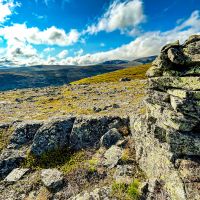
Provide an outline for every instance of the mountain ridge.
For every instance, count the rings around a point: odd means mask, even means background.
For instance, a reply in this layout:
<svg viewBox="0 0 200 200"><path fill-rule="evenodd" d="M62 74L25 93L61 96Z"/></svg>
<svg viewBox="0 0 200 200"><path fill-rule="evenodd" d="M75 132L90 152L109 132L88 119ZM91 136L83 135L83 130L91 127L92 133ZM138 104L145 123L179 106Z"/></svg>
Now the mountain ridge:
<svg viewBox="0 0 200 200"><path fill-rule="evenodd" d="M8 68L2 69L0 67L0 78L1 80L0 91L4 91L9 90L27 88L33 88L51 86L57 86L80 80L81 79L90 77L122 69L129 67L141 65L144 63L140 62L135 62L131 61L131 64L127 61L117 60L110 60L100 64L87 66L63 65L39 65L27 67Z"/></svg>

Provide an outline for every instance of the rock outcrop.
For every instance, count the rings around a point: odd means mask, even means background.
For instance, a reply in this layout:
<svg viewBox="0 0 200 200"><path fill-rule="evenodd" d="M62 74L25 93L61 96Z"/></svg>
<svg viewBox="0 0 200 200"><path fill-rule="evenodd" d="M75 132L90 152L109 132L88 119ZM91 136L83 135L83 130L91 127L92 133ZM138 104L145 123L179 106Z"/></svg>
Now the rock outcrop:
<svg viewBox="0 0 200 200"><path fill-rule="evenodd" d="M132 123L133 136L135 140L136 156L140 166L146 173L149 179L156 179L161 182L163 187L171 200L195 200L200 199L200 112L200 35L191 36L182 46L177 42L167 45L163 47L160 54L153 63L153 65L147 73L149 80L149 85L148 96L146 100L147 112L146 117L142 119L132 119Z"/></svg>
<svg viewBox="0 0 200 200"><path fill-rule="evenodd" d="M66 148L73 151L77 151L82 149L93 148L98 148L100 145L100 140L102 136L105 136L107 143L111 145L115 143L120 139L122 139L122 135L126 135L130 133L129 126L129 119L127 118L114 117L110 116L95 117L91 116L80 117L76 117L66 116L68 117L56 118L50 119L46 121L42 121L24 122L18 124L14 129L7 146L2 152L0 156L0 179L4 178L14 169L19 167L23 161L27 156L29 154L39 159L43 155L58 150ZM111 131L115 130L115 132Z"/></svg>

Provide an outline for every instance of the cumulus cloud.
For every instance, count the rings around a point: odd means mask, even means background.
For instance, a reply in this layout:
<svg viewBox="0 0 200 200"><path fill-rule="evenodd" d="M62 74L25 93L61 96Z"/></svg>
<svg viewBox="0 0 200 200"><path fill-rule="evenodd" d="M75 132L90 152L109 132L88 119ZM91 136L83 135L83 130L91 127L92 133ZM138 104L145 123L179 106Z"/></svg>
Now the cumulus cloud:
<svg viewBox="0 0 200 200"><path fill-rule="evenodd" d="M15 8L20 6L20 4L18 2L14 3L14 0L0 0L0 23L3 23L10 17L8 16L12 15Z"/></svg>
<svg viewBox="0 0 200 200"><path fill-rule="evenodd" d="M49 46L48 48L46 48L42 51L49 53L47 52L51 52L55 50L55 48L50 48Z"/></svg>
<svg viewBox="0 0 200 200"><path fill-rule="evenodd" d="M111 32L116 30L120 30L121 32L125 32L130 31L136 29L138 25L145 21L145 16L143 12L143 5L142 0L127 0L123 2L119 1L120 0L115 0L110 6L106 12L105 12L101 18L99 18L97 23L90 26L89 25L87 29L84 33L95 34L101 31Z"/></svg>
<svg viewBox="0 0 200 200"><path fill-rule="evenodd" d="M16 40L23 42L27 42L31 44L35 44L39 45L40 44L53 45L66 46L71 45L77 42L79 38L79 34L77 30L73 29L67 34L63 29L59 29L54 26L50 27L45 30L40 30L36 27L29 28L24 24L15 24L11 26L6 26L2 28L0 28L0 36L5 38L8 42L8 43L12 43L15 39Z"/></svg>
<svg viewBox="0 0 200 200"><path fill-rule="evenodd" d="M59 36L54 36L57 34L45 34L46 38L42 37L45 31L41 31L35 28L33 30L29 30L24 24L25 29L21 29L21 32L15 32L15 30L8 32L5 36L7 40L8 47L4 58L0 59L0 63L6 63L18 65L25 65L48 64L83 65L87 65L99 63L108 60L120 59L127 60L132 60L137 58L146 56L155 55L159 53L161 47L167 43L173 42L178 39L182 42L187 39L191 35L200 33L200 11L194 11L189 18L175 26L173 29L163 32L159 31L147 32L137 37L130 43L109 51L99 52L93 54L89 54L83 55L83 50L75 52L75 57L67 57L65 52L65 56L53 57L48 57L48 59L42 58L34 48L31 44L42 44L48 40L48 44L55 44L55 37L59 39ZM4 34L5 29L0 29L0 36ZM71 35L65 33L65 37ZM23 32L28 29L26 33ZM15 37L11 35L14 33ZM39 34L40 38L36 35ZM64 55L62 52L59 54ZM55 26L53 29L55 30Z"/></svg>
<svg viewBox="0 0 200 200"><path fill-rule="evenodd" d="M64 50L60 52L57 56L59 59L63 59L67 57L68 53L68 50Z"/></svg>
<svg viewBox="0 0 200 200"><path fill-rule="evenodd" d="M172 29L165 32L156 31L152 32L148 32L138 37L127 45L123 45L120 47L113 50L108 51L104 52L100 52L93 54L88 54L81 56L73 57L69 57L61 62L67 64L83 65L99 63L108 60L120 59L127 60L132 60L137 58L146 56L155 55L159 53L161 47L166 44L178 39L182 42L188 38L192 34L200 33L200 15L199 11L194 11L188 19L184 21L179 25Z"/></svg>
<svg viewBox="0 0 200 200"><path fill-rule="evenodd" d="M74 56L79 56L83 55L84 51L85 50L81 49L79 50L74 53L76 55Z"/></svg>

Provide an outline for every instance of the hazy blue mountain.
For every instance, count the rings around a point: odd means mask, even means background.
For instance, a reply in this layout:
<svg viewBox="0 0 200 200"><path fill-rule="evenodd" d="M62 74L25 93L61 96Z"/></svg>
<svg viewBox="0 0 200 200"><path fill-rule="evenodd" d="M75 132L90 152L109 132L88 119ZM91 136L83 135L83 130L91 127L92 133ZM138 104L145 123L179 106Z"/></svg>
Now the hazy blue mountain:
<svg viewBox="0 0 200 200"><path fill-rule="evenodd" d="M0 66L0 91L16 89L27 88L43 87L48 86L56 86L65 84L69 84L71 82L79 80L83 78L89 77L117 70L125 68L132 66L135 66L152 61L154 57L141 58L134 61L116 60L107 61L100 64L87 66L60 65L47 65L49 66L42 65L26 67L6 67Z"/></svg>

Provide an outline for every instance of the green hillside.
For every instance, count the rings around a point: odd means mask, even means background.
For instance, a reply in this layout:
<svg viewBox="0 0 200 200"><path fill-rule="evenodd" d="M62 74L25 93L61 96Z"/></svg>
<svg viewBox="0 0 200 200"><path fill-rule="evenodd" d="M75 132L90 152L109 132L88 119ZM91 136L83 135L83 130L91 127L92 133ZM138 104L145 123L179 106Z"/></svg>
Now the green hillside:
<svg viewBox="0 0 200 200"><path fill-rule="evenodd" d="M150 68L151 64L152 63L138 66L130 67L125 69L119 70L112 72L107 73L95 76L89 78L85 78L71 83L72 84L79 84L77 85L86 84L93 84L105 82L116 82L120 80L118 79L125 78L129 78L134 80L135 79L146 79L146 73L149 68Z"/></svg>

